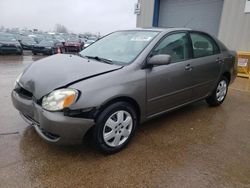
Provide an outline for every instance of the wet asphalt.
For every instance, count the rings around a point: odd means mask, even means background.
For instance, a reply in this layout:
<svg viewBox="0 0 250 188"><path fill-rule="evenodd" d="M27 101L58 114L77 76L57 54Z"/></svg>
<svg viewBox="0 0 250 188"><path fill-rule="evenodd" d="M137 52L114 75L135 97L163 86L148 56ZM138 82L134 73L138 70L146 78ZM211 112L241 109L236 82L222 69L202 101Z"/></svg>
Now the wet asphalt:
<svg viewBox="0 0 250 188"><path fill-rule="evenodd" d="M0 56L0 158L0 187L122 187L188 187L192 188L213 187L250 187L250 81L239 77L230 88L227 98L222 106L215 108L211 108L203 101L193 104L140 125L135 136L126 149L114 155L105 155L100 153L93 148L89 140L85 140L82 146L67 147L57 146L45 143L36 133L33 128L24 122L12 105L10 95L15 80L25 67L37 59L44 58L44 56L32 56L29 52L25 52L24 56Z"/></svg>

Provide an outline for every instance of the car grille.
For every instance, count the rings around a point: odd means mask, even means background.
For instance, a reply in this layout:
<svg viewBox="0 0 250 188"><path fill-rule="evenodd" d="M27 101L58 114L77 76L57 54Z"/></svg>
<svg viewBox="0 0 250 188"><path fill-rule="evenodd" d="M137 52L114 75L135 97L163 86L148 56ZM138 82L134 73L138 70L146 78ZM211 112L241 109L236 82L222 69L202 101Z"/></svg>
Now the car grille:
<svg viewBox="0 0 250 188"><path fill-rule="evenodd" d="M16 46L11 44L7 45L8 44L3 44L2 47L9 48L14 48L12 47L16 48Z"/></svg>
<svg viewBox="0 0 250 188"><path fill-rule="evenodd" d="M11 51L16 51L17 49L18 48L14 45L9 45L4 44L4 46L3 44L1 48L2 50Z"/></svg>
<svg viewBox="0 0 250 188"><path fill-rule="evenodd" d="M44 50L46 48L44 47L34 47L34 49L40 50Z"/></svg>
<svg viewBox="0 0 250 188"><path fill-rule="evenodd" d="M24 98L31 100L33 96L33 94L20 86L20 85L17 84L16 88L14 89L18 94Z"/></svg>
<svg viewBox="0 0 250 188"><path fill-rule="evenodd" d="M79 47L75 46L69 46L65 47L67 50L68 51L79 51L81 49Z"/></svg>

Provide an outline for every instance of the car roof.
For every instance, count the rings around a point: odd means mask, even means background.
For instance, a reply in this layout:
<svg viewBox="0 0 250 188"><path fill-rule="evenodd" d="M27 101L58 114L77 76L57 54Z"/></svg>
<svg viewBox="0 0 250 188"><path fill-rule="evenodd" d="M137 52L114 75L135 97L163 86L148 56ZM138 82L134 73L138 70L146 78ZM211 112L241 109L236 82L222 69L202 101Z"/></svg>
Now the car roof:
<svg viewBox="0 0 250 188"><path fill-rule="evenodd" d="M183 30L190 31L193 29L187 28L173 28L175 27L171 28L172 27L168 28L152 27L148 27L150 28L140 28L125 30L128 31L135 31L135 30L139 31L137 30L142 31L150 31L165 32L178 31Z"/></svg>

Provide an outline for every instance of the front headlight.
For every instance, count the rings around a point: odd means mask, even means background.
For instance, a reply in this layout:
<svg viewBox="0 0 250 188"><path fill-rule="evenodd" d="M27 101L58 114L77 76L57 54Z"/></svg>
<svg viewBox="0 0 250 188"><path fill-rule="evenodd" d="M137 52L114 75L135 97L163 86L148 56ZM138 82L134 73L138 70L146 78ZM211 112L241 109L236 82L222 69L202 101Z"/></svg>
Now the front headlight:
<svg viewBox="0 0 250 188"><path fill-rule="evenodd" d="M79 93L77 90L73 89L60 89L52 92L48 95L43 98L42 102L42 106L45 110L52 111L58 111L68 107L74 103L75 103L78 97Z"/></svg>

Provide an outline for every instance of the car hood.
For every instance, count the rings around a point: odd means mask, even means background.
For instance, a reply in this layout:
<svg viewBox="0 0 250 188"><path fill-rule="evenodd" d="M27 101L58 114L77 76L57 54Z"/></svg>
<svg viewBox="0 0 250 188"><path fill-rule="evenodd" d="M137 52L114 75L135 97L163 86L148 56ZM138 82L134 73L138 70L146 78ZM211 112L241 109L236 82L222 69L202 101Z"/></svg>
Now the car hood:
<svg viewBox="0 0 250 188"><path fill-rule="evenodd" d="M36 45L36 43L24 41L20 42L24 45Z"/></svg>
<svg viewBox="0 0 250 188"><path fill-rule="evenodd" d="M89 60L75 55L60 54L52 56L37 61L33 63L25 69L19 81L19 83L23 88L32 93L35 98L39 99L45 95L56 89L70 86L70 85L83 80L113 71L120 69L123 66L113 65L107 64L93 60Z"/></svg>
<svg viewBox="0 0 250 188"><path fill-rule="evenodd" d="M53 47L53 45L48 44L44 45L40 44L36 44L33 46L38 47Z"/></svg>
<svg viewBox="0 0 250 188"><path fill-rule="evenodd" d="M65 42L65 45L80 45L80 43L78 42Z"/></svg>

